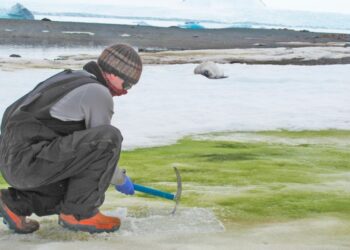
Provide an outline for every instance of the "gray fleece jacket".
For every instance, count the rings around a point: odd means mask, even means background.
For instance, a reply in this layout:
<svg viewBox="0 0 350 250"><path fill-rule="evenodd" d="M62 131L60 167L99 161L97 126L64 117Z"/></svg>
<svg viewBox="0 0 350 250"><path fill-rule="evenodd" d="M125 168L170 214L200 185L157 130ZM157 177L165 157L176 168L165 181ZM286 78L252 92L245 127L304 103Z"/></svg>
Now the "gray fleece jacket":
<svg viewBox="0 0 350 250"><path fill-rule="evenodd" d="M50 113L51 116L62 121L80 121L84 120L87 129L103 125L111 125L111 119L114 113L114 107L113 98L108 88L100 84L94 83L86 84L77 88L70 92L61 99L51 108ZM120 184L124 183L124 172L117 167L110 184Z"/></svg>

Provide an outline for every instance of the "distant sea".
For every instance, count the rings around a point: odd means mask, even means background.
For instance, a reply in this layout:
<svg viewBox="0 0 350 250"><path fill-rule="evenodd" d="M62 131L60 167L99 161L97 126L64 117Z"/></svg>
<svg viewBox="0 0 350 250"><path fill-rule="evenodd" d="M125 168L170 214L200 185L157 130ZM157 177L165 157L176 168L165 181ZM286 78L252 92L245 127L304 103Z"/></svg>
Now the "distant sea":
<svg viewBox="0 0 350 250"><path fill-rule="evenodd" d="M195 27L190 24L197 24L204 28L220 29L223 28L251 28L274 29L281 29L304 30L329 33L350 33L350 15L338 15L331 13L327 13L317 14L309 12L303 12L304 16L295 11L282 11L286 14L283 18L274 20L270 18L263 19L263 15L252 18L257 20L248 21L250 20L232 22L224 20L198 19L176 18L164 18L144 16L124 16L102 15L83 13L48 13L34 12L35 19L48 18L52 20L59 21L85 22L94 23L102 23L119 24L134 25L149 26L166 27L175 26L188 28ZM283 16L283 14L279 11L279 15Z"/></svg>

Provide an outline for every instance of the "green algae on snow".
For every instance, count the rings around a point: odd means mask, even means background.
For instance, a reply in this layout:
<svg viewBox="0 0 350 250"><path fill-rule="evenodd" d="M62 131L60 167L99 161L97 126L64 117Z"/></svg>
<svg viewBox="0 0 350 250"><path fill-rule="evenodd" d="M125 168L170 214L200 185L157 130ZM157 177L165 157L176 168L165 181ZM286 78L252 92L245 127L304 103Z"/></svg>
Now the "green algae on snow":
<svg viewBox="0 0 350 250"><path fill-rule="evenodd" d="M226 222L255 223L323 216L335 216L350 220L350 147L324 144L306 144L294 145L266 142L245 142L206 140L195 140L189 137L181 140L173 145L133 150L122 154L120 165L126 168L129 174L135 182L160 188L169 191L175 191L175 177L170 166L176 165L180 170L183 181L183 194L181 204L185 206L200 206L212 208L222 220ZM306 141L310 138L320 137L335 138L341 138L350 137L350 131L342 131L308 131L292 132L288 131L272 132L261 132L267 134L282 137L286 140L290 138L301 138Z"/></svg>
<svg viewBox="0 0 350 250"><path fill-rule="evenodd" d="M176 180L175 175L171 167L175 165L181 172L183 184L183 191L181 206L211 208L224 223L230 223L237 222L243 224L278 222L323 216L331 216L350 221L350 148L349 144L329 144L321 140L309 144L308 141L317 138L323 138L347 140L350 136L350 131L326 130L328 131L271 131L251 133L244 132L252 138L256 136L271 136L281 138L287 142L296 138L301 139L303 143L290 144L271 141L255 141L215 140L215 136L224 137L225 133L210 134L211 140L199 140L189 137L183 139L172 145L166 146L140 149L122 152L119 166L127 169L128 175L137 183L150 186L171 192L176 191ZM139 192L134 199L148 197ZM3 188L6 184L1 178L0 183Z"/></svg>

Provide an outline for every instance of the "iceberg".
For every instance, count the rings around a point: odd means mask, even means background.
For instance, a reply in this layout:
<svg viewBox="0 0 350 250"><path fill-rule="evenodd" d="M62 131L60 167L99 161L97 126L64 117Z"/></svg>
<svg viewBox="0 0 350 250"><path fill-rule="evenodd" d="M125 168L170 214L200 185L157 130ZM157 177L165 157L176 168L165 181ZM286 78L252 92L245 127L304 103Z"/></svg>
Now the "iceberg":
<svg viewBox="0 0 350 250"><path fill-rule="evenodd" d="M179 25L180 28L189 29L197 30L200 29L204 29L204 26L200 25L198 22L192 21L186 21L188 22L184 22L186 23L182 25Z"/></svg>
<svg viewBox="0 0 350 250"><path fill-rule="evenodd" d="M34 16L27 8L22 5L18 3L13 6L12 6L10 10L6 11L7 10L1 10L0 13L0 18L14 19L29 20L34 20Z"/></svg>

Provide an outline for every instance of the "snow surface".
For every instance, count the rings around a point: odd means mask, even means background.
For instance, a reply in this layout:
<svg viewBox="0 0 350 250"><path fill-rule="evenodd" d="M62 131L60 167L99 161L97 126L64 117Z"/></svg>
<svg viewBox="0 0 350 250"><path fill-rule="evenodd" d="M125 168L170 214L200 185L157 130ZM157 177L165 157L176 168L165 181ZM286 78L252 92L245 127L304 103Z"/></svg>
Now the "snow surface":
<svg viewBox="0 0 350 250"><path fill-rule="evenodd" d="M284 66L229 64L219 65L230 78L217 80L210 80L202 76L192 74L196 64L184 64L182 65L145 65L141 81L125 96L115 99L115 114L111 123L121 129L124 137L124 149L173 143L182 136L217 131L252 131L276 129L324 129L331 128L350 129L350 65L316 66ZM117 233L92 235L80 232L76 233L65 230L57 225L57 216L39 218L42 229L32 235L16 235L0 225L0 250L19 249L35 250L50 249L168 249L204 249L208 250L225 249L346 249L348 245L346 222L333 218L319 218L308 220L300 220L289 223L274 223L247 229L235 224L226 230L211 210L200 208L180 208L174 218L168 215L173 205L159 200L159 207L155 201L136 201L130 198L114 199L110 194L104 204L107 214L120 216L122 220L122 228ZM38 83L58 71L51 69L28 69L6 71L0 67L0 119L7 106L30 90ZM121 204L143 208L141 215L128 213L128 207L115 208ZM222 192L231 192L233 187L219 187ZM199 187L202 191L207 192L208 187ZM345 182L341 182L343 188L348 188ZM334 188L330 182L326 188ZM55 57L55 53L51 52L50 56ZM337 237L332 235L336 231Z"/></svg>
<svg viewBox="0 0 350 250"><path fill-rule="evenodd" d="M219 65L230 78L215 80L211 80L199 75L194 75L193 70L198 65L192 64L181 65L145 66L140 82L125 96L115 99L115 113L111 123L120 128L124 137L123 149L169 144L186 135L220 131L255 131L284 129L291 130L298 130L309 129L313 130L330 129L350 129L350 65L316 66L285 66L229 64ZM46 69L25 69L27 70L6 71L0 70L1 87L0 100L0 117L8 105L31 89L39 82L59 71Z"/></svg>

